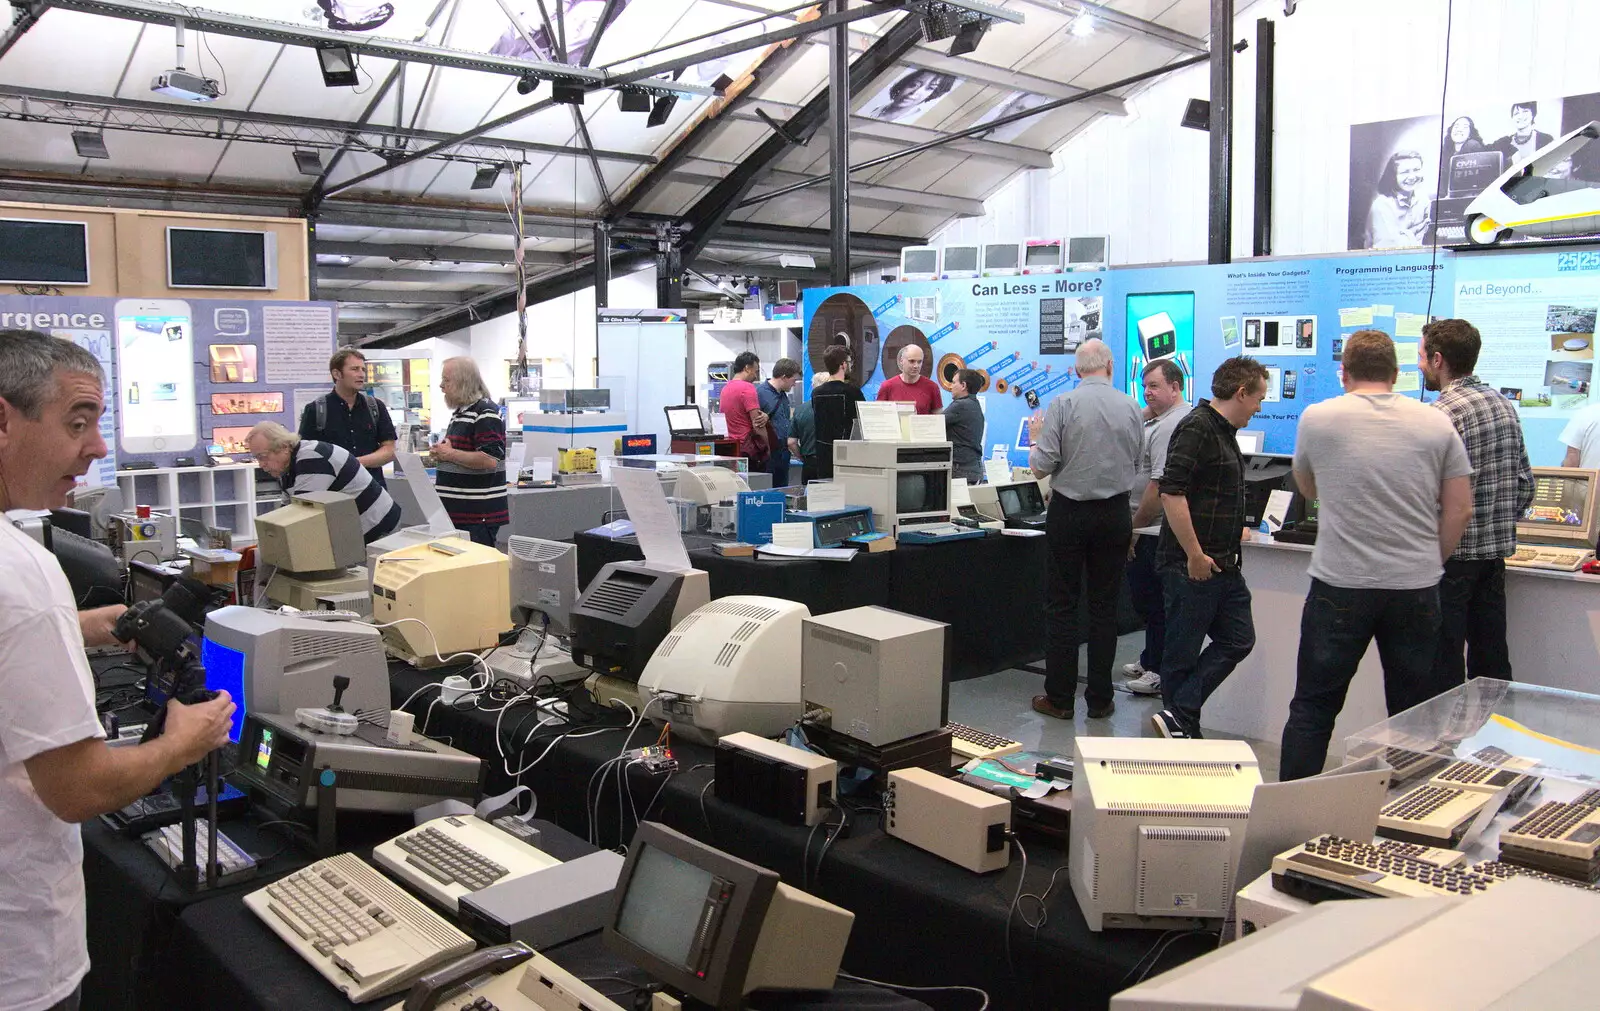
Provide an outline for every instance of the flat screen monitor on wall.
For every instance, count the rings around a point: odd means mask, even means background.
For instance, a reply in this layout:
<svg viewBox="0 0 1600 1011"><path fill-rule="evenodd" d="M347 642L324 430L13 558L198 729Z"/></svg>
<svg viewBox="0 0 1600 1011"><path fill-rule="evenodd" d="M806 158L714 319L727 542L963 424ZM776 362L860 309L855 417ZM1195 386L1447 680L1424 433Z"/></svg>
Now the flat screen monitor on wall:
<svg viewBox="0 0 1600 1011"><path fill-rule="evenodd" d="M276 235L272 232L170 227L167 232L168 285L174 288L276 289L277 285Z"/></svg>
<svg viewBox="0 0 1600 1011"><path fill-rule="evenodd" d="M87 225L82 222L28 219L0 218L0 283L21 284L88 285L90 278Z"/></svg>

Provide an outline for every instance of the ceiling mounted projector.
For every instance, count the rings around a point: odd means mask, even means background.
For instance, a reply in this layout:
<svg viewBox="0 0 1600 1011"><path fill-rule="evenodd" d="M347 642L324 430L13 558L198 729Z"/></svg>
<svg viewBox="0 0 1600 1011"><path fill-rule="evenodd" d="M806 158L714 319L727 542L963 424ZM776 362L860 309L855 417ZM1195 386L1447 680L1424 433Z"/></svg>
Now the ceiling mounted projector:
<svg viewBox="0 0 1600 1011"><path fill-rule="evenodd" d="M208 102L216 100L220 95L220 87L216 80L179 69L174 69L155 77L151 86L152 92L174 98L195 102Z"/></svg>

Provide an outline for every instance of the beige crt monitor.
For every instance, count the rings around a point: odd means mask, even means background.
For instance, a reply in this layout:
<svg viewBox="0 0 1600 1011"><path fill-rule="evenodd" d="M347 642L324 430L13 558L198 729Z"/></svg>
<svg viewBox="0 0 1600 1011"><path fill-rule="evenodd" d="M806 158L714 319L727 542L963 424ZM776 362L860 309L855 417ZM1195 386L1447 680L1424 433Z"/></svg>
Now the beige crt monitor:
<svg viewBox="0 0 1600 1011"><path fill-rule="evenodd" d="M1600 498L1596 488L1600 481L1600 470L1557 467L1537 467L1532 470L1534 486L1533 500L1516 527L1518 542L1524 544L1549 544L1588 549L1594 549L1600 525L1597 521Z"/></svg>
<svg viewBox="0 0 1600 1011"><path fill-rule="evenodd" d="M293 573L326 572L362 564L364 548L359 509L354 496L332 491L314 491L293 495L290 504L262 515L256 521L259 561Z"/></svg>
<svg viewBox="0 0 1600 1011"><path fill-rule="evenodd" d="M384 629L386 640L394 652L418 666L437 665L441 656L493 647L509 626L510 562L498 549L455 538L443 538L381 555L372 576L374 624L400 622Z"/></svg>

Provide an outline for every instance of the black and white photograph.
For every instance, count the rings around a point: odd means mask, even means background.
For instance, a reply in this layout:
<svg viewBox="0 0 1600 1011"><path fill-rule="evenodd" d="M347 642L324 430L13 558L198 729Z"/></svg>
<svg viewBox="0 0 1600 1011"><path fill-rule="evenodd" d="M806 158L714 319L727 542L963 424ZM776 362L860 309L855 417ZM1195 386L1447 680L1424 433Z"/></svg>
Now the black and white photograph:
<svg viewBox="0 0 1600 1011"><path fill-rule="evenodd" d="M890 122L909 123L918 119L950 92L961 81L957 76L919 68L914 68L893 81L865 104L859 113L867 117Z"/></svg>
<svg viewBox="0 0 1600 1011"><path fill-rule="evenodd" d="M1438 117L1421 117L1351 126L1348 231L1348 249L1382 249L1418 246L1431 242L1432 208L1437 169Z"/></svg>
<svg viewBox="0 0 1600 1011"><path fill-rule="evenodd" d="M518 27L509 24L489 50L492 55L556 62L580 63L606 11L607 0L562 0L561 24L551 23L557 37L554 41L546 30L538 2L523 1L512 5L528 32L526 38ZM631 0L616 0L612 13L613 21L626 10ZM558 44L564 33L567 60L559 60ZM547 4L544 9L554 15L554 4Z"/></svg>
<svg viewBox="0 0 1600 1011"><path fill-rule="evenodd" d="M977 126L989 123L1001 118L1034 109L1051 101L1048 97L1024 91L1017 91L995 105L976 120L973 125ZM1011 142L1034 126L1048 114L1036 116L998 127L984 136L988 139L1001 142Z"/></svg>

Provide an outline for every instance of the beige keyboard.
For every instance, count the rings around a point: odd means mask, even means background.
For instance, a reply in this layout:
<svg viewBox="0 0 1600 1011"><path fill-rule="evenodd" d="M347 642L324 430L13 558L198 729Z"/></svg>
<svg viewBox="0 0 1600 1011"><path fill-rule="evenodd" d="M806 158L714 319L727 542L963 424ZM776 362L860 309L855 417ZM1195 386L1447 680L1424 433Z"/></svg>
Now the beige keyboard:
<svg viewBox="0 0 1600 1011"><path fill-rule="evenodd" d="M1440 786L1429 783L1417 787L1385 805L1379 812L1377 832L1384 837L1431 846L1450 848L1461 842L1481 808L1496 800L1495 795L1457 788Z"/></svg>
<svg viewBox="0 0 1600 1011"><path fill-rule="evenodd" d="M1462 866L1448 867L1410 858L1372 844L1329 835L1325 835L1275 856L1271 867L1275 889L1291 894L1302 893L1323 898L1335 896L1319 894L1318 881L1353 896L1394 897L1465 897L1485 891L1500 879Z"/></svg>
<svg viewBox="0 0 1600 1011"><path fill-rule="evenodd" d="M498 827L473 816L449 816L435 819L375 847L373 861L426 897L453 913L458 911L460 897L560 864L558 860Z"/></svg>
<svg viewBox="0 0 1600 1011"><path fill-rule="evenodd" d="M340 854L319 861L243 898L246 905L300 956L355 1003L405 990L424 972L474 950L472 940L354 854Z"/></svg>
<svg viewBox="0 0 1600 1011"><path fill-rule="evenodd" d="M1594 552L1585 549L1539 545L1523 545L1519 544L1512 556L1506 558L1504 563L1510 566L1547 569L1563 571L1577 571L1588 561L1594 559Z"/></svg>

